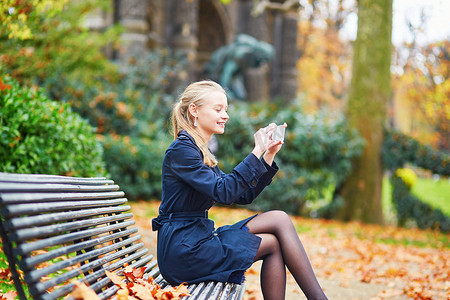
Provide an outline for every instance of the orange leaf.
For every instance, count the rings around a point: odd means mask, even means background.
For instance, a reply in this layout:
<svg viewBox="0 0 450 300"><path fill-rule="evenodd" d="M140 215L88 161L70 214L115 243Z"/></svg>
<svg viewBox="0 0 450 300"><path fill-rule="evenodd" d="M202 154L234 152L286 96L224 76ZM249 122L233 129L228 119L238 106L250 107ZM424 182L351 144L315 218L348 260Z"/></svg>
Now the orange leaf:
<svg viewBox="0 0 450 300"><path fill-rule="evenodd" d="M5 268L7 269L0 269L0 279L10 279L11 277L11 273L9 268Z"/></svg>
<svg viewBox="0 0 450 300"><path fill-rule="evenodd" d="M128 300L129 293L127 289L121 289L116 293L117 299L118 300Z"/></svg>
<svg viewBox="0 0 450 300"><path fill-rule="evenodd" d="M184 285L184 283L181 283L180 285L175 288L175 294L180 297L186 296L190 296L187 286Z"/></svg>
<svg viewBox="0 0 450 300"><path fill-rule="evenodd" d="M74 282L75 287L71 294L71 296L75 298L75 299L88 300L100 300L100 299L94 291L83 283L81 283L77 281Z"/></svg>
<svg viewBox="0 0 450 300"><path fill-rule="evenodd" d="M176 288L172 287L164 289L157 288L159 289L154 293L152 292L153 296L157 299L165 300L166 299L177 300L184 296L188 296L190 295L188 291L186 285L185 287L183 283L176 287Z"/></svg>
<svg viewBox="0 0 450 300"><path fill-rule="evenodd" d="M134 273L135 278L143 278L144 274L145 274L145 270L148 268L145 267L141 267L133 270L133 275Z"/></svg>
<svg viewBox="0 0 450 300"><path fill-rule="evenodd" d="M110 280L115 284L124 289L126 289L126 284L122 281L126 278L121 276L120 276L115 273L111 272L110 272L107 270L105 270L105 273Z"/></svg>
<svg viewBox="0 0 450 300"><path fill-rule="evenodd" d="M162 293L160 285L156 284L151 292L152 296L156 299L160 299L157 297L160 296Z"/></svg>
<svg viewBox="0 0 450 300"><path fill-rule="evenodd" d="M15 297L19 294L15 291L10 291L4 294L1 294L0 292L0 300L15 300Z"/></svg>
<svg viewBox="0 0 450 300"><path fill-rule="evenodd" d="M132 268L128 266L123 270L124 274L129 281L134 281L135 279L139 279L143 278L144 273L146 269L146 267L136 268Z"/></svg>
<svg viewBox="0 0 450 300"><path fill-rule="evenodd" d="M134 282L141 285L146 287L150 290L152 290L155 288L155 284L154 286L152 281L151 283L147 281L146 281L143 279L136 279Z"/></svg>
<svg viewBox="0 0 450 300"><path fill-rule="evenodd" d="M7 89L11 89L11 85L5 84L1 81L1 78L0 81L0 91L3 91Z"/></svg>
<svg viewBox="0 0 450 300"><path fill-rule="evenodd" d="M128 285L129 290L136 296L140 298L142 300L152 300L154 299L151 292L149 288L139 284L131 283Z"/></svg>

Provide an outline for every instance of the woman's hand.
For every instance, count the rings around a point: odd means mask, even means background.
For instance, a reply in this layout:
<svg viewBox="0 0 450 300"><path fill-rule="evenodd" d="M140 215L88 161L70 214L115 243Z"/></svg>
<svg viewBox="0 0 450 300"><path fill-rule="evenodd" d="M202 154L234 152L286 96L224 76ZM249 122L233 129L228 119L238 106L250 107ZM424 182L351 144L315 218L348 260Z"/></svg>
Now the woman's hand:
<svg viewBox="0 0 450 300"><path fill-rule="evenodd" d="M264 159L267 164L271 165L273 161L275 156L281 148L283 144L283 142L281 141L273 141L274 143L268 147L264 155ZM286 122L282 125L286 128L287 126Z"/></svg>
<svg viewBox="0 0 450 300"><path fill-rule="evenodd" d="M277 126L274 122L265 127L260 129L254 134L255 143L255 147L252 152L255 156L259 157L265 152L264 158L267 163L271 164L275 155L281 148L283 142L274 140L272 140L272 135L274 131ZM286 122L283 126L287 127Z"/></svg>

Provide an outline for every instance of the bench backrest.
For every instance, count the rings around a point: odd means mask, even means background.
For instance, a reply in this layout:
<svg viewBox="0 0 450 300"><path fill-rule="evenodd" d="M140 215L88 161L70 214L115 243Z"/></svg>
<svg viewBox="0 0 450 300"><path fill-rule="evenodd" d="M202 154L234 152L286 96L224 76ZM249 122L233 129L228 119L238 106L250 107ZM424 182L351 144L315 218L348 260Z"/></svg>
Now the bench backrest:
<svg viewBox="0 0 450 300"><path fill-rule="evenodd" d="M124 266L128 264L132 267L148 266L147 270L151 270L151 276L156 277L160 272L153 266L157 263L144 247L137 230L133 225L135 221L123 193L113 181L102 178L80 178L61 176L0 173L0 228L3 245L20 298L26 299L19 281L19 270L23 271L23 278L33 299L55 299L65 296L73 290L72 280L76 279L89 284L102 299L107 299L116 293L117 287L113 285L105 274L105 269L120 273Z"/></svg>

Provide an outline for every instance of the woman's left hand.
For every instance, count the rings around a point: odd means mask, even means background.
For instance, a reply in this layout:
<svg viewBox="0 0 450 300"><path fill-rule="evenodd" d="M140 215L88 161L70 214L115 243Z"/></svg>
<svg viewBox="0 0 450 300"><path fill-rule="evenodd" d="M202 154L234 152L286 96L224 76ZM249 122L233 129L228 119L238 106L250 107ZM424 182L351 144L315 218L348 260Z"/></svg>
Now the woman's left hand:
<svg viewBox="0 0 450 300"><path fill-rule="evenodd" d="M264 155L264 159L268 164L272 164L274 158L281 148L283 144L283 142L281 141L271 140ZM271 127L268 132L268 134L272 134L275 128ZM287 126L286 122L282 125L286 128Z"/></svg>

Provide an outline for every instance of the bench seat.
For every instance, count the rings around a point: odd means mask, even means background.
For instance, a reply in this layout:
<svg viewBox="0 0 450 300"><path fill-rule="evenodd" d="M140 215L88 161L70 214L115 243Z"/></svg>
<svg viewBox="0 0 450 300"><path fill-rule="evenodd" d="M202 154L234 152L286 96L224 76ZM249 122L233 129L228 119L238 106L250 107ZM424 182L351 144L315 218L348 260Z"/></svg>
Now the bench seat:
<svg viewBox="0 0 450 300"><path fill-rule="evenodd" d="M34 299L59 299L69 294L74 288L73 280L88 283L101 299L108 299L114 296L118 289L105 274L105 270L121 274L125 266L136 267L146 267L146 273L164 288L168 285L159 272L156 260L144 246L124 194L112 180L104 178L84 178L50 175L0 173L0 230L4 252L7 257L15 286L21 299L27 299L21 284L27 285L30 296ZM187 286L191 296L184 299L242 299L245 289L244 285L216 282L203 282ZM23 273L23 282L20 281L20 273Z"/></svg>

